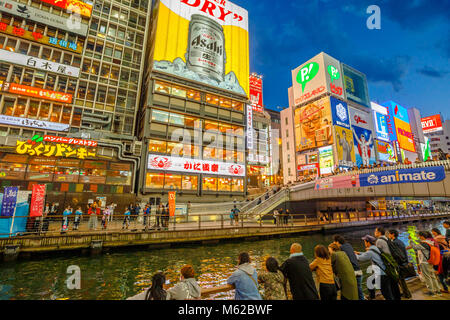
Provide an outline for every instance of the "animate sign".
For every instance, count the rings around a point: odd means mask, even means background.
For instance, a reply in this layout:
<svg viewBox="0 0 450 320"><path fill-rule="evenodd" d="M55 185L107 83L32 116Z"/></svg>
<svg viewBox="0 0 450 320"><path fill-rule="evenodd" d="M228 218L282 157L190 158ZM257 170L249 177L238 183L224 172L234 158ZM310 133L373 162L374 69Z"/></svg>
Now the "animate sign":
<svg viewBox="0 0 450 320"><path fill-rule="evenodd" d="M41 0L41 1L61 8L67 10L68 13L74 13L88 18L91 16L92 10L92 5L83 2L78 0Z"/></svg>
<svg viewBox="0 0 450 320"><path fill-rule="evenodd" d="M88 26L86 23L82 23L80 18L73 15L69 18L64 17L55 15L29 6L9 0L2 0L0 3L0 11L1 11L27 19L33 21L58 28L69 32L83 36L86 36L88 30Z"/></svg>
<svg viewBox="0 0 450 320"><path fill-rule="evenodd" d="M74 77L78 77L80 70L79 68L66 65L26 55L6 50L0 50L0 61L4 61L10 63L16 64L41 70L45 71L52 72L62 75Z"/></svg>
<svg viewBox="0 0 450 320"><path fill-rule="evenodd" d="M72 95L67 93L59 92L38 88L23 85L12 83L0 83L0 91L3 91L16 94L38 98L49 100L57 102L66 103L70 104L72 101Z"/></svg>
<svg viewBox="0 0 450 320"><path fill-rule="evenodd" d="M67 124L58 123L39 120L8 116L6 115L0 115L0 123L2 124L34 128L39 129L49 130L56 131L66 131L69 129L69 125Z"/></svg>
<svg viewBox="0 0 450 320"><path fill-rule="evenodd" d="M233 176L237 176L241 177L245 176L245 165L243 165L232 163L217 162L195 159L184 158L168 156L153 155L149 154L148 163L148 169L157 170L170 171L217 175Z"/></svg>
<svg viewBox="0 0 450 320"><path fill-rule="evenodd" d="M96 158L96 149L84 147L84 146L77 147L66 144L60 143L53 143L45 142L43 137L38 137L40 136L36 135L31 139L24 141L16 140L16 153L20 154L24 154L32 156L59 157L63 157L67 158L72 157L80 159L92 158Z"/></svg>
<svg viewBox="0 0 450 320"><path fill-rule="evenodd" d="M342 70L341 72L340 62L325 53L321 53L292 71L293 86L294 104L297 106L307 102L327 92L341 99L345 99L345 93L343 89Z"/></svg>
<svg viewBox="0 0 450 320"><path fill-rule="evenodd" d="M417 168L411 169L403 169L370 173L368 174L360 174L360 186L371 186L391 184L411 183L415 183L438 182L444 180L446 175L443 165L438 167Z"/></svg>
<svg viewBox="0 0 450 320"><path fill-rule="evenodd" d="M153 61L154 70L166 73L212 86L220 89L234 92L241 95L249 96L249 53L248 30L248 11L228 1L222 0L160 0L154 26L155 34Z"/></svg>
<svg viewBox="0 0 450 320"><path fill-rule="evenodd" d="M434 115L429 117L423 118L421 119L421 123L423 131L423 133L430 133L434 132L441 131L443 130L442 125L442 121L440 115Z"/></svg>
<svg viewBox="0 0 450 320"><path fill-rule="evenodd" d="M63 49L78 53L82 53L82 46L78 46L76 42L64 40L65 39L59 39L55 37L48 37L37 31L33 32L24 29L19 27L6 25L6 23L0 22L0 32L11 35L19 37L25 39L52 46L61 49Z"/></svg>

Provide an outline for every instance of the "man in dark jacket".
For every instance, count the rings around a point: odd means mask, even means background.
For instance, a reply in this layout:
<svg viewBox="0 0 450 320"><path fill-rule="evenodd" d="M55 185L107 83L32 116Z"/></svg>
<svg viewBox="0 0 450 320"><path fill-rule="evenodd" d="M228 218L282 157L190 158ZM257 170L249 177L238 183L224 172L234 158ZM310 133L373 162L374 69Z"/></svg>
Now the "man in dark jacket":
<svg viewBox="0 0 450 320"><path fill-rule="evenodd" d="M280 269L288 280L291 292L294 300L319 300L319 296L313 278L312 273L310 269L308 260L304 256L302 252L302 246L297 243L293 243L290 249L290 257L281 265Z"/></svg>
<svg viewBox="0 0 450 320"><path fill-rule="evenodd" d="M399 276L400 274L399 282L403 295L406 299L410 299L413 297L412 296L407 285L404 277L404 273L402 273L403 268L407 267L408 261L408 256L405 244L399 239L398 240L398 235L399 235L398 231L394 229L390 229L388 235L389 239L401 250L397 250L402 254L401 260L403 261L397 261L399 265L400 269Z"/></svg>
<svg viewBox="0 0 450 320"><path fill-rule="evenodd" d="M344 237L343 237L339 235L335 235L333 238L335 244L336 244L340 247L341 251L345 252L349 259L353 267L355 274L356 280L357 278L358 294L359 300L365 300L363 291L362 286L363 273L360 267L360 265L354 251L353 247L349 243L345 241Z"/></svg>

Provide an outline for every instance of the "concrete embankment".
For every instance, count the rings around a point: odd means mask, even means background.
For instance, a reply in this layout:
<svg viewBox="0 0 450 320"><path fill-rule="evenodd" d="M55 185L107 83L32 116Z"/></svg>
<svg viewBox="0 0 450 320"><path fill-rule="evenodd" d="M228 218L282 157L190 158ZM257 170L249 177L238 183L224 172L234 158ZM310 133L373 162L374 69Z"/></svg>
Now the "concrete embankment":
<svg viewBox="0 0 450 320"><path fill-rule="evenodd" d="M129 247L162 248L183 244L197 243L202 244L214 244L222 241L243 240L254 240L300 234L322 232L336 232L382 224L394 224L411 223L423 220L443 219L449 217L450 213L399 218L378 219L325 224L309 223L301 223L283 227L269 226L261 226L257 224L250 224L238 228L232 226L202 229L141 232L119 231L105 231L78 233L60 235L56 234L41 236L31 235L0 239L0 250L5 260L13 260L22 255L25 256L36 253L81 250L93 253L100 253L104 250Z"/></svg>

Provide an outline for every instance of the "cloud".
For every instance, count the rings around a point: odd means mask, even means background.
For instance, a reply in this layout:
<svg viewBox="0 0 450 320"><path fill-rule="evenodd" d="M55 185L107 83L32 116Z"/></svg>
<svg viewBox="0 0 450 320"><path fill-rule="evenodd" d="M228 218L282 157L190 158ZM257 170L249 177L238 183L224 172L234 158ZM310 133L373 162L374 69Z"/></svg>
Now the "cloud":
<svg viewBox="0 0 450 320"><path fill-rule="evenodd" d="M443 78L449 73L446 71L440 71L433 68L429 66L424 66L423 68L419 69L417 69L417 72L423 75L434 78Z"/></svg>

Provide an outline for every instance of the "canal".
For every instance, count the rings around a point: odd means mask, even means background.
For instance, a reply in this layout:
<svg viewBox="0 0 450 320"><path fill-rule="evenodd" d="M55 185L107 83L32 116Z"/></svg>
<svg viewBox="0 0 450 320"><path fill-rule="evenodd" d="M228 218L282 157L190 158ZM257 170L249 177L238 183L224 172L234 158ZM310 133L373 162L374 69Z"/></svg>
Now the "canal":
<svg viewBox="0 0 450 320"><path fill-rule="evenodd" d="M297 242L302 243L304 252L309 261L313 261L313 247L318 244L328 245L332 240L333 234L313 234L257 241L243 242L233 242L214 245L173 248L143 251L138 249L113 252L94 257L79 255L63 254L0 264L0 299L85 299L104 300L108 299L120 300L134 295L149 287L152 275L158 271L163 271L171 283L177 282L179 278L179 270L185 264L192 264L196 272L196 277L201 287L209 287L223 285L236 267L236 259L239 253L243 251L249 252L259 271L264 260L268 256L274 256L281 262L288 258L290 243ZM395 226L401 233L400 238L407 244L408 234L412 230L430 230L434 227L438 227L443 232L442 221L433 221L417 223L408 227L405 225ZM349 231L341 233L354 247L358 251L364 251L362 237L366 234L373 234L374 228ZM78 266L81 271L81 290L68 290L65 282L68 277L67 268L73 265ZM232 292L218 294L210 298L218 299L228 299L232 297Z"/></svg>

